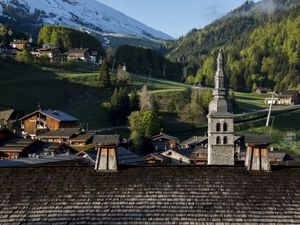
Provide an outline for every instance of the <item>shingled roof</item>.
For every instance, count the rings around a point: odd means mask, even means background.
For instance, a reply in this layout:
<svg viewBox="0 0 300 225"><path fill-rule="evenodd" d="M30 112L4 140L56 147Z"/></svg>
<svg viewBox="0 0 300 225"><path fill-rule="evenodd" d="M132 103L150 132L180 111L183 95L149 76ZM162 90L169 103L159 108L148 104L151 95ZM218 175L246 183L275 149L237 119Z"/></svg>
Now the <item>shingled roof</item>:
<svg viewBox="0 0 300 225"><path fill-rule="evenodd" d="M0 168L0 224L130 224L199 224L203 223L266 224L299 224L300 218L300 168L286 169L270 173L253 173L237 167L154 167L122 169L116 173L96 173L89 167L37 167L35 168Z"/></svg>

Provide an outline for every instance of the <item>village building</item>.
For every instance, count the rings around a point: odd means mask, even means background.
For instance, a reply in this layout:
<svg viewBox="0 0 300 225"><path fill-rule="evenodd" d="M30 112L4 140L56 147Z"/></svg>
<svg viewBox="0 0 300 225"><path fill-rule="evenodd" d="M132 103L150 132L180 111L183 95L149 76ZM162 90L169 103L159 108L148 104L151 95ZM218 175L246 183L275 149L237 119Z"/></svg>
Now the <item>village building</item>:
<svg viewBox="0 0 300 225"><path fill-rule="evenodd" d="M20 40L14 40L9 44L12 48L16 49L21 50L25 49L28 45L28 41Z"/></svg>
<svg viewBox="0 0 300 225"><path fill-rule="evenodd" d="M67 61L67 54L62 48L45 46L46 47L39 48L32 51L31 52L31 53L34 57L39 58L43 56L49 58L50 61L53 62L59 63L63 63Z"/></svg>
<svg viewBox="0 0 300 225"><path fill-rule="evenodd" d="M189 138L180 143L180 146L183 148L193 148L197 146L207 146L208 142L208 137L204 136L193 136Z"/></svg>
<svg viewBox="0 0 300 225"><path fill-rule="evenodd" d="M163 152L161 152L161 154L169 159L168 164L175 165L187 165L191 164L191 160L190 159L192 154L192 150L186 149L170 149Z"/></svg>
<svg viewBox="0 0 300 225"><path fill-rule="evenodd" d="M79 125L79 120L76 118L65 113L61 111L55 110L38 110L36 111L31 113L27 115L20 119L22 126L22 132L24 136L29 136L33 138L34 138L38 135L48 131L54 131L63 128L77 128Z"/></svg>
<svg viewBox="0 0 300 225"><path fill-rule="evenodd" d="M271 103L275 105L285 105L290 106L300 104L300 95L298 91L294 90L295 91L284 91L280 94L279 95L272 98L265 98L264 102L267 104L271 104Z"/></svg>
<svg viewBox="0 0 300 225"><path fill-rule="evenodd" d="M33 148L37 143L37 141L35 140L19 138L15 138L17 139L8 139L4 144L0 145L1 158L0 159L5 160L16 159L26 156L26 152Z"/></svg>
<svg viewBox="0 0 300 225"><path fill-rule="evenodd" d="M86 62L96 63L97 53L97 51L94 51L88 48L82 48L78 49L69 49L68 54L68 59L71 60L80 60Z"/></svg>
<svg viewBox="0 0 300 225"><path fill-rule="evenodd" d="M78 128L61 128L59 129L50 131L44 132L46 133L38 134L36 137L36 139L47 142L60 143L68 143L71 138L78 136L81 132L82 131Z"/></svg>
<svg viewBox="0 0 300 225"><path fill-rule="evenodd" d="M151 166L168 165L170 160L169 159L169 158L159 153L151 153L147 155L144 158L147 163L147 165Z"/></svg>
<svg viewBox="0 0 300 225"><path fill-rule="evenodd" d="M157 152L159 151L163 151L172 148L176 148L180 142L178 138L167 134L162 132L159 133L159 134L152 137L152 142L154 147Z"/></svg>
<svg viewBox="0 0 300 225"><path fill-rule="evenodd" d="M266 94L271 91L270 90L270 89L263 87L259 87L255 89L254 92L254 93L259 94Z"/></svg>
<svg viewBox="0 0 300 225"><path fill-rule="evenodd" d="M72 137L68 140L68 144L72 146L85 146L92 143L93 139L95 135L95 133L91 132L80 131L82 132L80 133L74 137Z"/></svg>
<svg viewBox="0 0 300 225"><path fill-rule="evenodd" d="M234 115L230 112L229 105L226 98L227 96L227 91L225 85L224 65L223 58L223 53L220 49L217 61L217 71L215 75L215 84L213 92L214 99L209 103L208 126L208 165L234 165Z"/></svg>

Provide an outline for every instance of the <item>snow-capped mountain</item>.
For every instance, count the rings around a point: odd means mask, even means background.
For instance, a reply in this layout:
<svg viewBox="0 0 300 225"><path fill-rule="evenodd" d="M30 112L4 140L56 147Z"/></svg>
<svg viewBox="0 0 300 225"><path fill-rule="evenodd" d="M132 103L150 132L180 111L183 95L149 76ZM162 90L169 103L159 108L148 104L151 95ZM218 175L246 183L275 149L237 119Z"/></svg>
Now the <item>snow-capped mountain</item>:
<svg viewBox="0 0 300 225"><path fill-rule="evenodd" d="M57 24L73 28L82 29L94 32L116 33L134 35L140 37L160 39L166 40L173 39L171 36L147 26L136 20L129 17L122 13L95 0L0 0L0 16L12 20L22 20L23 17L27 20L31 20L35 23Z"/></svg>

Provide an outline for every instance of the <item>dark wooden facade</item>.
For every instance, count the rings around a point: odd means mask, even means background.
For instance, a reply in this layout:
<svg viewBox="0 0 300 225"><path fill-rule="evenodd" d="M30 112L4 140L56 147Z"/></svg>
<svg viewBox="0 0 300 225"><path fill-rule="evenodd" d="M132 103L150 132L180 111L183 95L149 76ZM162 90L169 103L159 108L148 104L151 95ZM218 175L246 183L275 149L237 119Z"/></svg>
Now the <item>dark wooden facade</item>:
<svg viewBox="0 0 300 225"><path fill-rule="evenodd" d="M30 114L26 116L21 119L22 124L23 134L26 135L35 136L45 131L53 131L57 130L61 128L73 128L78 127L79 123L80 122L76 119L68 119L68 120L57 118L42 112L43 111L37 111L35 112Z"/></svg>

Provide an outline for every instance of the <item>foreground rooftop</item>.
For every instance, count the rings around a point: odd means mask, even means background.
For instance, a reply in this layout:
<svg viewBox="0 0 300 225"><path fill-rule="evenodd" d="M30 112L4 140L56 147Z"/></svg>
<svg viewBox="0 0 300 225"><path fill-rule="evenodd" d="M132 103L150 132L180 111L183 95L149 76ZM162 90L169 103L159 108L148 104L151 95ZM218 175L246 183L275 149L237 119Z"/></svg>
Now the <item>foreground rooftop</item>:
<svg viewBox="0 0 300 225"><path fill-rule="evenodd" d="M7 168L0 168L0 224L199 224L203 223L268 224L299 224L300 218L300 168L286 168L271 172L249 172L243 167L207 167L140 167L122 168L114 173L103 173L95 172L92 167L57 167Z"/></svg>

